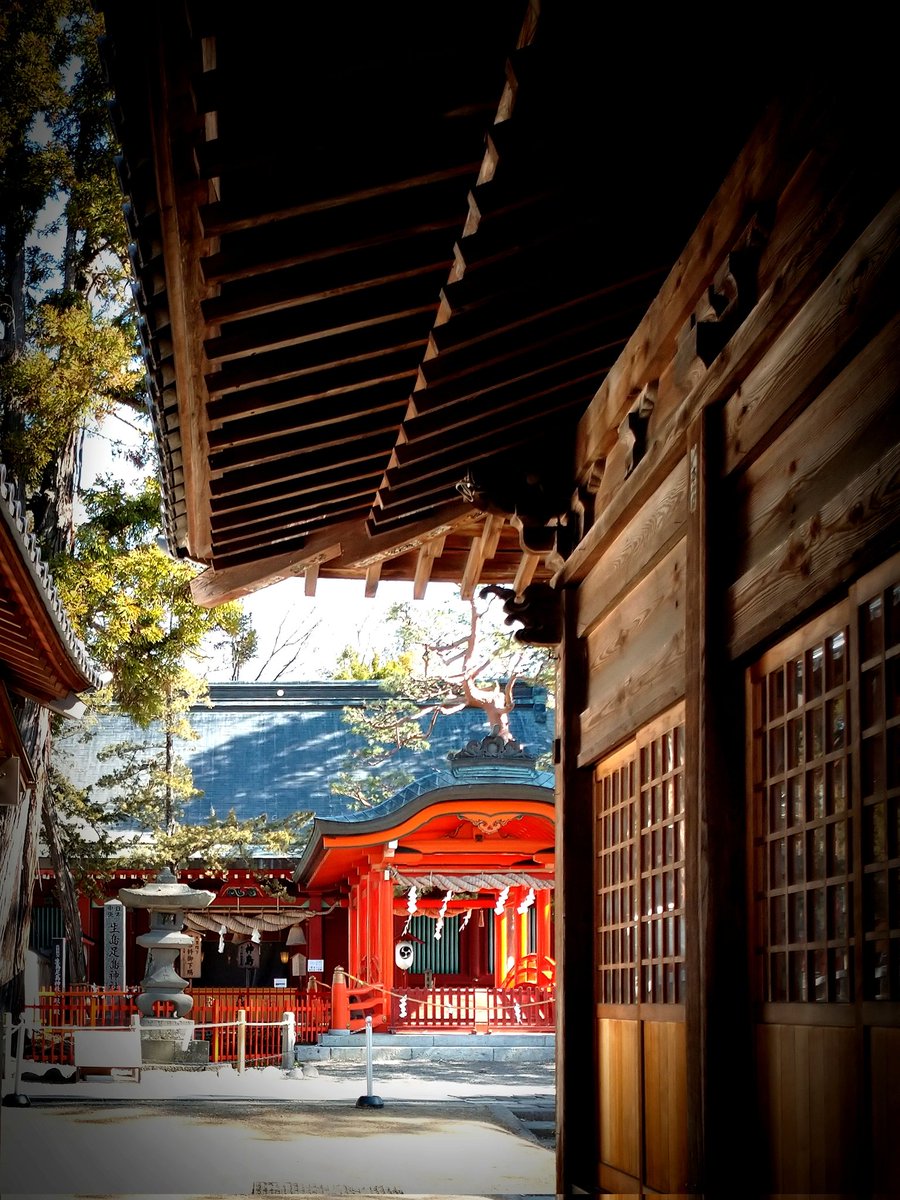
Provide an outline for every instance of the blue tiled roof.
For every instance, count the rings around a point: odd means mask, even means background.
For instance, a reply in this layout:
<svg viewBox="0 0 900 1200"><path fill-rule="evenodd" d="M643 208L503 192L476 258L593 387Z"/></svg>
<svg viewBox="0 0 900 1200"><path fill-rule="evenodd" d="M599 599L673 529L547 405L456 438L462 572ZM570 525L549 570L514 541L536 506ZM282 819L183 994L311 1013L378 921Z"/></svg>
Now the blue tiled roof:
<svg viewBox="0 0 900 1200"><path fill-rule="evenodd" d="M192 768L195 786L204 792L187 806L184 819L190 823L207 821L213 811L222 818L232 809L241 820L266 812L270 820L279 820L305 809L324 819L347 818L349 800L330 791L329 784L355 740L342 719L343 708L373 699L381 693L378 682L224 683L210 685L211 707L197 706L190 715L198 740L177 743L177 753ZM390 768L407 770L415 780L385 804L393 809L410 797L457 780L450 775L447 754L489 732L483 710L474 708L438 718L428 751L398 753ZM118 742L157 740L158 729L141 730L123 716L101 717L87 742L69 738L54 743L54 763L79 788L91 785L114 765L98 761L98 752ZM534 758L549 751L553 735L552 715L547 715L545 690L517 684L516 707L509 717L512 734ZM545 773L518 771L506 764L498 767L497 782L518 778L524 783L552 787L552 778Z"/></svg>

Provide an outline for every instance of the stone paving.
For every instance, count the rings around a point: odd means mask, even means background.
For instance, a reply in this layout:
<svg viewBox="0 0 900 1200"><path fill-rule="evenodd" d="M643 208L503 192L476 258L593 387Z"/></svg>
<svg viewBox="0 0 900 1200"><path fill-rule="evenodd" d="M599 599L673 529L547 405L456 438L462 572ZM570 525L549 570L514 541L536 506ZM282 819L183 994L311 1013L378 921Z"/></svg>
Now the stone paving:
<svg viewBox="0 0 900 1200"><path fill-rule="evenodd" d="M218 1198L259 1195L327 1196L400 1195L408 1197L549 1197L555 1186L552 1114L555 1081L552 1063L497 1063L420 1060L377 1064L370 1092L364 1064L343 1062L239 1072L230 1068L193 1072L144 1070L140 1083L113 1076L71 1083L42 1083L24 1073L19 1087L30 1107L0 1107L0 1194L6 1200L73 1196ZM384 1106L368 1107L373 1096Z"/></svg>

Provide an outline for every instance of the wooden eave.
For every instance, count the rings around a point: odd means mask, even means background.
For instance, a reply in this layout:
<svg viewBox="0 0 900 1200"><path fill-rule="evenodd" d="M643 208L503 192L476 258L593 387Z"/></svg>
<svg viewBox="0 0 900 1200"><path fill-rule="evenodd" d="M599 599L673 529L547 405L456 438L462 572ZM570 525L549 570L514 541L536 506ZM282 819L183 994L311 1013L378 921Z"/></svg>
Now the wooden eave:
<svg viewBox="0 0 900 1200"><path fill-rule="evenodd" d="M45 705L63 702L75 695L95 688L99 682L97 673L70 625L46 565L41 559L34 536L28 533L25 516L13 482L0 464L0 673L9 690Z"/></svg>
<svg viewBox="0 0 900 1200"><path fill-rule="evenodd" d="M407 578L421 596L431 579L461 582L469 595L480 584L549 580L559 563L554 552L525 543L513 503L477 505L462 498L460 485L473 466L489 479L499 458L524 477L558 476L573 486L576 431L746 133L750 99L719 128L713 115L704 144L683 139L674 114L658 112L652 127L610 102L615 80L597 87L596 66L608 29L583 6L544 0L465 1L449 11L398 6L374 19L355 8L279 13L277 28L229 6L188 0L176 7L105 0L106 48L129 220L170 547L208 566L195 583L195 598L208 606L292 575L364 579L370 595L381 578ZM639 174L649 161L660 178L677 167L679 184L657 202ZM568 518L558 505L550 525Z"/></svg>

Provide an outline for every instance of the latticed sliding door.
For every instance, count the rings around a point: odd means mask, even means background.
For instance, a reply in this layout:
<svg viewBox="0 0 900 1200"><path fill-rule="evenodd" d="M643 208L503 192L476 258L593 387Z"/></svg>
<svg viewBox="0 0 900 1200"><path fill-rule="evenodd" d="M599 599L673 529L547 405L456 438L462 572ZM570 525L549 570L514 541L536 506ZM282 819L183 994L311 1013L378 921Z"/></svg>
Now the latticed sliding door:
<svg viewBox="0 0 900 1200"><path fill-rule="evenodd" d="M900 559L895 559L857 584L845 601L770 650L749 670L751 876L753 884L755 990L759 1005L756 1042L760 1114L767 1133L766 1189L772 1192L856 1192L900 1193L898 1078L900 1074Z"/></svg>
<svg viewBox="0 0 900 1200"><path fill-rule="evenodd" d="M663 1192L682 1191L686 1172L684 991L685 987L685 892L684 709L680 704L641 730L635 739L596 766L594 796L597 1000L599 1070L600 1158L598 1184L609 1191L629 1191L644 1185Z"/></svg>

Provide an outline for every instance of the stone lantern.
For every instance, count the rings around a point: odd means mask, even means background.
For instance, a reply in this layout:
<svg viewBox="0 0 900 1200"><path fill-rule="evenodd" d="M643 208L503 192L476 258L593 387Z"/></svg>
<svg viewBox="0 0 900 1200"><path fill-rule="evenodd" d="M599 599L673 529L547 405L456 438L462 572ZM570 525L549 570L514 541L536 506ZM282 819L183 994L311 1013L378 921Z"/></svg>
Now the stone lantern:
<svg viewBox="0 0 900 1200"><path fill-rule="evenodd" d="M182 932L185 912L208 908L216 893L193 889L180 882L167 866L161 870L155 880L139 888L121 888L118 896L126 907L147 909L150 915L150 930L135 940L148 951L145 977L141 981L142 992L136 999L140 1014L142 1058L145 1063L193 1065L208 1061L209 1044L205 1040L193 1041L194 1022L186 1018L193 1006L193 998L183 991L188 982L175 970L175 961L182 948L192 945L192 939ZM169 1002L175 1009L174 1016L154 1017L154 1004L159 1001Z"/></svg>

